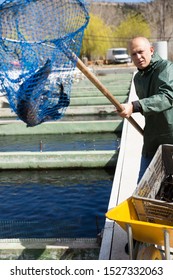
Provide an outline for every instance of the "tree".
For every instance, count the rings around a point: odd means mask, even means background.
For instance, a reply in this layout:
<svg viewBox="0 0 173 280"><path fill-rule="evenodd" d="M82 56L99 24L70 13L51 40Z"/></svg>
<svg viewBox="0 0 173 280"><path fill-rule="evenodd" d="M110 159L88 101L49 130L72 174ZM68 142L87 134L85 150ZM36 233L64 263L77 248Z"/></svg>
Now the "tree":
<svg viewBox="0 0 173 280"><path fill-rule="evenodd" d="M141 6L140 10L148 21L152 23L151 26L152 33L153 37L157 40L165 40L169 41L172 37L173 33L173 22L172 18L173 10L173 2L168 0L156 0L148 3L144 6Z"/></svg>
<svg viewBox="0 0 173 280"><path fill-rule="evenodd" d="M111 47L111 39L113 38L113 34L111 28L112 27L107 26L102 19L98 16L91 14L90 15L90 20L88 26L85 31L84 36L81 52L81 56L86 56L89 60L92 59L99 59L105 57L106 50Z"/></svg>
<svg viewBox="0 0 173 280"><path fill-rule="evenodd" d="M99 2L92 1L91 12L100 16L108 26L114 26L114 30L115 32L115 27L119 27L115 35L114 44L113 48L121 45L125 47L127 46L126 39L138 35L145 36L149 38L151 42L162 41L168 41L168 55L169 59L173 60L173 5L173 1L167 0L143 0L143 1L127 3L119 3L115 1L111 3ZM128 19L126 15L135 15L140 17L139 20L135 20L135 25L130 24L130 26L126 25L124 29L122 27L122 23ZM141 25L140 19L145 23L144 28L140 31L135 33L136 25L138 30ZM151 35L148 35L148 32L145 32L145 27L147 24L147 30L149 27ZM127 31L131 26L131 31L126 35ZM121 37L123 40L119 41ZM120 26L122 28L120 31Z"/></svg>
<svg viewBox="0 0 173 280"><path fill-rule="evenodd" d="M114 34L116 45L120 47L127 47L127 41L131 38L138 36L143 36L149 38L150 38L151 34L150 27L141 14L134 13L130 13L129 15L128 13L126 20L125 20L117 27L116 28Z"/></svg>

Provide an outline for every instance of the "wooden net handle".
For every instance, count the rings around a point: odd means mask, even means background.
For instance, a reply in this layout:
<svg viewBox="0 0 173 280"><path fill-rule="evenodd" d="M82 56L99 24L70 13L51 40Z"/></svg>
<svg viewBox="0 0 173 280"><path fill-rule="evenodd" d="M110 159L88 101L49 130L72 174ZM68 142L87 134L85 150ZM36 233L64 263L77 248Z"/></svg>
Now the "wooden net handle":
<svg viewBox="0 0 173 280"><path fill-rule="evenodd" d="M123 107L119 102L108 90L96 77L85 65L78 57L77 59L77 63L76 65L81 72L99 89L110 101L117 109L117 110L121 112L123 109ZM135 120L130 116L130 117L126 119L136 128L139 133L143 135L143 130Z"/></svg>

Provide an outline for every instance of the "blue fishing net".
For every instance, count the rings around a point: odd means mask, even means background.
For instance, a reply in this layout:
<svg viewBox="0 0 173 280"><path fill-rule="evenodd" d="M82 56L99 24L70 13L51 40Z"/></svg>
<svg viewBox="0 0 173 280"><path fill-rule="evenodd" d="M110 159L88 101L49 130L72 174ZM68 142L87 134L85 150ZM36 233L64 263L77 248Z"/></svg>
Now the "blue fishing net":
<svg viewBox="0 0 173 280"><path fill-rule="evenodd" d="M82 0L6 0L0 6L0 90L6 95L12 110L17 114L18 118L25 122L29 126L35 126L46 121L61 119L70 103L70 95L76 64L76 60L73 56L73 52L79 57L84 32L89 20L88 8L90 2Z"/></svg>

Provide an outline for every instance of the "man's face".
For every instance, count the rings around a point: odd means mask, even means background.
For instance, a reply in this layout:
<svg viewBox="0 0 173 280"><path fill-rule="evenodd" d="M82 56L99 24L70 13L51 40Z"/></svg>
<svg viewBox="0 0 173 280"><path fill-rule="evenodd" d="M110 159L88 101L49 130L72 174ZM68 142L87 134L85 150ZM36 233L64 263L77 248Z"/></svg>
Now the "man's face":
<svg viewBox="0 0 173 280"><path fill-rule="evenodd" d="M154 49L144 40L138 38L132 41L130 47L131 56L134 63L137 68L142 70L146 68L149 64L151 60L152 54L154 53Z"/></svg>

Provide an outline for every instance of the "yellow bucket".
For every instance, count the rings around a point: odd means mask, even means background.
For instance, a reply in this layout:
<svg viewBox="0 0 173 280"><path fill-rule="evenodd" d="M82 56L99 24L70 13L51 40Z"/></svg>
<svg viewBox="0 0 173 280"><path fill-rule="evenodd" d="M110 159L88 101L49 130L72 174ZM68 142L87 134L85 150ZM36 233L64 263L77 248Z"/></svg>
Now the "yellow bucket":
<svg viewBox="0 0 173 280"><path fill-rule="evenodd" d="M166 230L169 234L170 243L170 247L173 247L173 227L161 224L152 223L140 221L137 214L133 204L132 201L132 197L131 197L126 200L114 208L110 209L106 214L106 216L108 219L116 221L126 232L127 230L127 225L131 225L133 238L134 239L141 242L159 245L164 247L164 231Z"/></svg>

